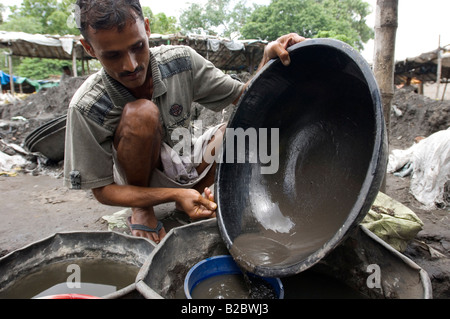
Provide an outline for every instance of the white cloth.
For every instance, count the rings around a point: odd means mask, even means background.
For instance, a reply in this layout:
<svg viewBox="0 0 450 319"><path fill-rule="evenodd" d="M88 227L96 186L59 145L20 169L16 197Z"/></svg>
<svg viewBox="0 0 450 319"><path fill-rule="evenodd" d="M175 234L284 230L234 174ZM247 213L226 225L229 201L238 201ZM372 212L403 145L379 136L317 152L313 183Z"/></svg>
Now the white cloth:
<svg viewBox="0 0 450 319"><path fill-rule="evenodd" d="M192 143L192 152L190 158L181 156L176 152L167 144L163 142L161 149L161 159L163 167L163 171L156 169L153 171L149 186L150 187L177 188L191 188L201 181L211 169L213 163L210 163L204 171L199 175L195 169L200 163L195 160L203 158L208 143L223 123L206 130L199 138ZM125 175L117 160L117 152L113 147L114 171L114 179L117 184L122 185L127 184Z"/></svg>
<svg viewBox="0 0 450 319"><path fill-rule="evenodd" d="M393 150L389 156L388 173L396 172L406 165L409 165L412 173L411 178L410 192L416 199L424 205L423 209L434 209L438 206L443 207L450 205L448 190L450 186L450 128L435 133L415 144L407 150Z"/></svg>

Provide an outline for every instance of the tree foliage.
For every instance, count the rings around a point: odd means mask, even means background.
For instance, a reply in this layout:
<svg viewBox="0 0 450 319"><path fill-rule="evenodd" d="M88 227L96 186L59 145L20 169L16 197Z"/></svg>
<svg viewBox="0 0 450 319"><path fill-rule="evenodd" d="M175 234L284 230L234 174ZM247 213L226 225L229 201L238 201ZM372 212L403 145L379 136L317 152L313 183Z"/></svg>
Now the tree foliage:
<svg viewBox="0 0 450 319"><path fill-rule="evenodd" d="M11 15L0 24L0 30L24 32L34 34L71 35L78 35L80 34L78 29L67 23L69 17L72 13L72 6L75 0L42 0L38 1L30 0L23 0L20 6L10 6ZM14 74L38 80L49 78L48 77L62 75L62 66L72 66L71 61L51 59L27 58L17 58L13 60L19 63L14 63Z"/></svg>
<svg viewBox="0 0 450 319"><path fill-rule="evenodd" d="M177 25L177 19L173 16L168 16L164 13L158 13L154 15L150 7L142 7L144 17L149 19L151 31L152 33L165 34L172 34L181 31Z"/></svg>
<svg viewBox="0 0 450 319"><path fill-rule="evenodd" d="M71 26L67 21L72 12L72 6L75 0L42 0L38 1L30 0L23 0L20 7L14 6L10 6L11 14L6 21L0 25L0 30L11 31L20 31L30 33L52 34L67 35L67 34L76 35L80 34L78 29Z"/></svg>
<svg viewBox="0 0 450 319"><path fill-rule="evenodd" d="M38 80L47 79L53 76L59 76L62 74L62 70L63 66L73 67L71 61L54 59L45 59L27 58L23 58L20 64L15 69L15 73L23 77Z"/></svg>
<svg viewBox="0 0 450 319"><path fill-rule="evenodd" d="M11 14L6 21L0 22L0 30L9 31L17 31L35 34L68 35L80 35L79 30L69 23L67 23L69 17L72 13L75 0L42 0L38 1L30 0L23 0L20 6L10 6ZM52 59L26 58L14 58L14 74L38 80L61 75L63 66L72 66L71 61ZM168 17L163 13L153 15L152 11L147 7L143 7L144 16L149 17L152 32L165 34L177 32L176 19L173 17ZM0 8L0 12L7 10L3 4Z"/></svg>
<svg viewBox="0 0 450 319"><path fill-rule="evenodd" d="M366 18L370 13L370 5L363 0L272 0L268 6L257 5L249 6L245 0L208 0L206 4L192 3L181 13L179 27L175 17L160 13L154 14L149 7L143 7L144 16L149 18L152 33L168 34L181 31L197 33L203 31L211 35L252 39L274 40L284 34L295 32L306 37L333 37L348 43L358 49L362 49L364 44L373 37L373 30L366 25ZM67 21L72 12L72 6L75 0L23 0L20 6L9 6L11 13L5 20L0 14L0 30L59 35L79 35L79 30ZM23 66L17 67L19 75L39 79L55 74L61 74L62 65L68 61L49 62L43 59L22 59ZM0 13L5 13L7 6L0 3Z"/></svg>
<svg viewBox="0 0 450 319"><path fill-rule="evenodd" d="M370 5L362 0L273 0L268 6L260 6L255 9L241 30L242 35L246 38L258 38L268 40L274 40L281 35L294 32L306 37L311 38L327 34L339 38L344 39L351 45L358 49L362 49L364 44L373 37L373 30L367 26L365 18L370 14Z"/></svg>
<svg viewBox="0 0 450 319"><path fill-rule="evenodd" d="M188 32L199 33L199 30L205 32L210 35L217 35L226 37L230 37L234 34L239 34L240 29L250 15L251 10L246 4L246 0L239 0L235 1L229 0L209 0L204 6L197 3L191 3L189 7L182 11L180 18L180 24L184 32Z"/></svg>

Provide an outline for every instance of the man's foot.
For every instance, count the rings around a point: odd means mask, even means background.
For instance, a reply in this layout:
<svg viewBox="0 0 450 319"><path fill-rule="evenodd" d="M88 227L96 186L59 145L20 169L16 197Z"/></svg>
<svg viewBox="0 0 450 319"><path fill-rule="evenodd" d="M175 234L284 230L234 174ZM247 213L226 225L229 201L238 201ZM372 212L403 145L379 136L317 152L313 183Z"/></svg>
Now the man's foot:
<svg viewBox="0 0 450 319"><path fill-rule="evenodd" d="M153 209L132 208L132 216L129 218L128 223L131 233L134 236L147 238L153 241L157 244L166 236L166 232L161 222L156 219Z"/></svg>

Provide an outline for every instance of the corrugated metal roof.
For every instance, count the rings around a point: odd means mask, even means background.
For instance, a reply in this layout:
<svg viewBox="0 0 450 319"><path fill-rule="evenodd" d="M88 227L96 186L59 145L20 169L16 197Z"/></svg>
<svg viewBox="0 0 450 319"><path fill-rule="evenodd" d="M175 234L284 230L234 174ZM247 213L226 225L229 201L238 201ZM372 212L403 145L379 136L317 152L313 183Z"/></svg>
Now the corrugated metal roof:
<svg viewBox="0 0 450 319"><path fill-rule="evenodd" d="M404 83L408 78L412 79L413 78L417 79L423 82L437 82L438 60L438 49L422 54L416 57L408 58L402 61L395 62L395 80L396 84ZM446 46L443 50L442 60L441 79L449 81L450 77L450 46Z"/></svg>
<svg viewBox="0 0 450 319"><path fill-rule="evenodd" d="M7 48L16 56L39 58L64 59L72 60L72 51L74 48L78 59L89 59L90 57L86 54L79 40L80 36L56 36L36 34L29 34L21 32L10 32L0 31L0 48Z"/></svg>
<svg viewBox="0 0 450 319"><path fill-rule="evenodd" d="M190 35L186 36L176 35L166 35L152 34L149 40L150 46L156 46L164 44L183 45L187 45L193 48L200 54L209 60L217 67L223 70L250 71L255 69L262 58L263 53L266 42L257 40L242 40L232 41L227 39L215 37L198 35ZM80 42L80 36L57 36L51 35L29 34L21 32L10 32L0 31L0 48L9 48L13 55L27 57L59 59L72 60L72 50L76 50L76 55L77 59L89 59L91 58L84 50Z"/></svg>
<svg viewBox="0 0 450 319"><path fill-rule="evenodd" d="M266 41L256 40L239 40L233 41L228 39L209 36L195 35L184 36L176 35L163 35L153 34L150 38L150 46L158 46L163 44L186 45L191 47L204 57L210 61L218 68L224 70L247 71L251 72L256 69L263 56L264 49L267 43Z"/></svg>

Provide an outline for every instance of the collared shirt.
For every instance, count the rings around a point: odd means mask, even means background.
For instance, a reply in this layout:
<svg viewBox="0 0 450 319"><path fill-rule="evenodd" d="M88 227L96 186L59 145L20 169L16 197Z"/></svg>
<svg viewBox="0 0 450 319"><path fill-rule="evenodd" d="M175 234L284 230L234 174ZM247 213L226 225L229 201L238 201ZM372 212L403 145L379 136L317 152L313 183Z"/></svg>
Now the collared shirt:
<svg viewBox="0 0 450 319"><path fill-rule="evenodd" d="M90 189L104 186L114 182L112 149L114 133L126 104L136 99L125 87L111 77L103 69L89 77L77 91L73 97L68 110L66 133L64 173L64 183L67 187L75 189ZM184 127L190 130L191 120L191 102L197 102L214 111L220 111L237 99L243 88L243 84L233 79L224 73L189 47L185 46L162 46L150 49L150 64L153 80L153 94L152 101L159 107L163 132L163 139L168 145L174 146L170 137L173 130L178 127Z"/></svg>

